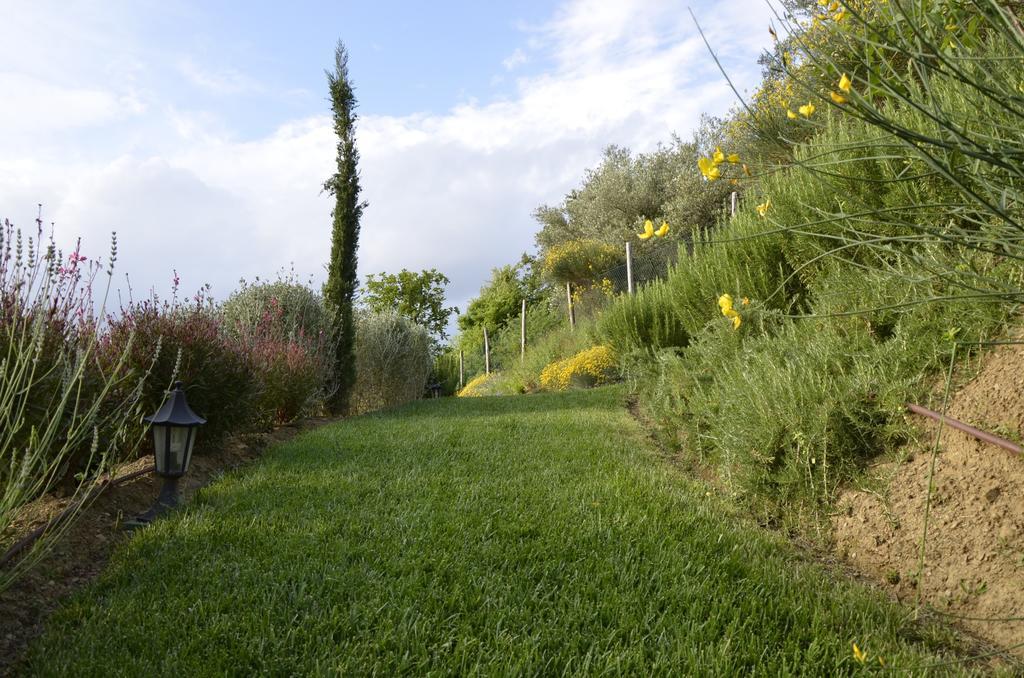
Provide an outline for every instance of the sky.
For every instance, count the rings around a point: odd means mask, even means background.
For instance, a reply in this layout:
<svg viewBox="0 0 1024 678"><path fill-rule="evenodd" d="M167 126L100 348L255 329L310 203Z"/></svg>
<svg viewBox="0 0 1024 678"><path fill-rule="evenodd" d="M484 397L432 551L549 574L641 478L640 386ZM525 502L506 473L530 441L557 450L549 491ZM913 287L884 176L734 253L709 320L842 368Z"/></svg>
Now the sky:
<svg viewBox="0 0 1024 678"><path fill-rule="evenodd" d="M534 250L534 208L560 202L611 143L642 153L693 131L702 113L723 115L737 102L696 31L691 9L738 88L750 91L759 81L758 55L769 43L770 7L762 0L521 0L516 2L357 0L270 2L159 0L0 0L0 217L33 229L38 208L64 248L81 237L84 256L106 258L112 231L118 237L115 285L138 299L152 290L166 297L176 270L184 293L210 283L215 299L224 299L244 280L269 279L286 269L318 285L325 279L330 242L332 200L321 187L334 170L336 149L325 77L339 39L345 44L358 103L357 142L364 212L358 253L360 274L436 268L449 277L448 301L464 310L494 269Z"/></svg>

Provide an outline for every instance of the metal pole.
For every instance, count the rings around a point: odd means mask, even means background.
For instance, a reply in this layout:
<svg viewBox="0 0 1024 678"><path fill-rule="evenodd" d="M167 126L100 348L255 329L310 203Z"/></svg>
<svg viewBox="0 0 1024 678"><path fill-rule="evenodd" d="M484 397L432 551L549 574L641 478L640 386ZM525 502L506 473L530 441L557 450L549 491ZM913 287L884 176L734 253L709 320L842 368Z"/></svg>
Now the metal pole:
<svg viewBox="0 0 1024 678"><path fill-rule="evenodd" d="M575 319L571 288L571 283L567 281L566 288L569 320L571 329L575 329Z"/></svg>
<svg viewBox="0 0 1024 678"><path fill-rule="evenodd" d="M634 291L634 287L632 265L631 244L628 240L625 244L626 246L626 263L627 285L627 290L630 295L632 295Z"/></svg>
<svg viewBox="0 0 1024 678"><path fill-rule="evenodd" d="M526 335L526 300L523 298L521 306L521 363L525 361Z"/></svg>
<svg viewBox="0 0 1024 678"><path fill-rule="evenodd" d="M737 210L738 192L734 191L730 195L731 212L731 216L734 216Z"/></svg>
<svg viewBox="0 0 1024 678"><path fill-rule="evenodd" d="M464 385L464 353L461 349L459 352L459 390L461 391Z"/></svg>
<svg viewBox="0 0 1024 678"><path fill-rule="evenodd" d="M484 344L485 358L485 373L490 375L489 341L488 334L485 326L483 329Z"/></svg>

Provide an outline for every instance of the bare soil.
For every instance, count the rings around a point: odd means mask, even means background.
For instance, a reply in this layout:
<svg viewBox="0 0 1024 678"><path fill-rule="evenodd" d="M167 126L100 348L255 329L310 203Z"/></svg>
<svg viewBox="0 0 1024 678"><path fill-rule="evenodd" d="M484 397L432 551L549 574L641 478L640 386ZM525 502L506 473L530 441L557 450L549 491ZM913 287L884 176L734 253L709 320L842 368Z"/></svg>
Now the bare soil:
<svg viewBox="0 0 1024 678"><path fill-rule="evenodd" d="M68 597L96 577L105 567L115 546L131 534L124 529L124 522L148 509L159 493L162 481L150 472L104 491L82 511L49 553L0 595L0 675L9 675L31 640L42 631L45 621ZM320 418L304 420L282 427L270 433L246 435L230 439L218 449L194 456L188 472L179 485L184 500L225 472L243 465L258 457L271 444L289 439L301 431L328 423L334 420ZM62 512L69 504L68 498L47 495L25 507L15 522L1 537L2 551ZM153 465L151 456L119 467L116 473L117 478Z"/></svg>
<svg viewBox="0 0 1024 678"><path fill-rule="evenodd" d="M874 577L898 598L912 603L919 599L985 639L1024 657L1024 457L943 426L935 465L923 571L920 566L922 536L925 532L925 509L933 443L938 424L927 418L911 415L921 434L918 441L905 448L902 460L881 463L872 468L861 487L845 489L838 498L838 515L833 517L834 536L839 554L852 565ZM949 416L1018 443L1024 428L1024 345L1001 346L985 354L978 374L950 397Z"/></svg>

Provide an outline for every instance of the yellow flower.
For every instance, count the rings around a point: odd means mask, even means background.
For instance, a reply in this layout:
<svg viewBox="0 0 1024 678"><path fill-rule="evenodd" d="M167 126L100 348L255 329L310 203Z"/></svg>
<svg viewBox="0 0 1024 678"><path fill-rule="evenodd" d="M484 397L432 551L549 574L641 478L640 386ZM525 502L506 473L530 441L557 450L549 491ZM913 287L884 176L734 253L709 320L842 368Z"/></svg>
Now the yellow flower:
<svg viewBox="0 0 1024 678"><path fill-rule="evenodd" d="M718 300L718 304L724 317L729 317L732 321L734 331L739 328L742 322L740 315L733 307L733 300L730 294L722 294Z"/></svg>
<svg viewBox="0 0 1024 678"><path fill-rule="evenodd" d="M788 118L792 120L797 118L798 117L796 113L789 109L788 108L786 113Z"/></svg>
<svg viewBox="0 0 1024 678"><path fill-rule="evenodd" d="M698 166L703 176L708 180L713 181L721 177L721 172L718 167L718 163L711 159L701 157L698 161Z"/></svg>
<svg viewBox="0 0 1024 678"><path fill-rule="evenodd" d="M745 306L749 305L751 303L750 302L749 298L745 297L743 297L741 301L741 304Z"/></svg>
<svg viewBox="0 0 1024 678"><path fill-rule="evenodd" d="M726 160L731 164L735 164L740 162L740 158L738 154L732 153L727 156Z"/></svg>
<svg viewBox="0 0 1024 678"><path fill-rule="evenodd" d="M644 232L638 234L639 239L646 240L650 238L655 232L651 220L646 220L644 224Z"/></svg>
<svg viewBox="0 0 1024 678"><path fill-rule="evenodd" d="M830 11L836 11L839 7L840 4L838 0L834 0L829 4L828 9Z"/></svg>
<svg viewBox="0 0 1024 678"><path fill-rule="evenodd" d="M844 20L847 15L846 9L842 9L835 14L833 18L836 22L840 22Z"/></svg>
<svg viewBox="0 0 1024 678"><path fill-rule="evenodd" d="M665 221L660 228L656 231L654 231L654 235L658 237L663 237L669 233L670 227L667 221Z"/></svg>
<svg viewBox="0 0 1024 678"><path fill-rule="evenodd" d="M846 73L843 73L838 83L838 88L843 92L849 93L851 91L852 83L851 79L847 75Z"/></svg>
<svg viewBox="0 0 1024 678"><path fill-rule="evenodd" d="M846 103L847 101L846 97L834 91L830 91L830 96L834 103L841 105Z"/></svg>
<svg viewBox="0 0 1024 678"><path fill-rule="evenodd" d="M816 109L812 102L807 104L800 106L798 110L801 115L808 118L814 113Z"/></svg>
<svg viewBox="0 0 1024 678"><path fill-rule="evenodd" d="M862 664L866 663L867 654L860 649L854 641L853 646L853 656L855 660Z"/></svg>
<svg viewBox="0 0 1024 678"><path fill-rule="evenodd" d="M720 147L716 147L715 151L712 157L712 161L713 165L718 165L725 161L725 156Z"/></svg>
<svg viewBox="0 0 1024 678"><path fill-rule="evenodd" d="M760 217L764 218L768 210L771 206L770 198L768 198L765 203L760 204L756 206L756 210Z"/></svg>

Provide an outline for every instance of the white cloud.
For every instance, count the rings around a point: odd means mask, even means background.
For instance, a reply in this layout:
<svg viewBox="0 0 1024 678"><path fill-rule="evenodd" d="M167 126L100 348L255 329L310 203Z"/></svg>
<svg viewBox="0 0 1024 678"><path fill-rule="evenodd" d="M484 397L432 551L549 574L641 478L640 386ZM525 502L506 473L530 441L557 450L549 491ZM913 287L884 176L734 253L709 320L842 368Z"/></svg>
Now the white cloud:
<svg viewBox="0 0 1024 678"><path fill-rule="evenodd" d="M529 29L523 38L534 62L546 57L554 63L544 74L518 79L516 96L500 101L463 103L440 115L362 116L358 130L362 187L369 204L362 223L360 273L436 267L451 278L450 301L462 307L476 293L492 267L512 262L533 244L532 210L540 204L558 202L599 159L604 146L613 143L647 151L677 132L685 136L704 112L725 112L732 98L679 0L579 0L565 4L549 23ZM47 212L63 231L87 236L86 249L105 248L108 231L119 230L122 270L130 273L137 292L153 285L165 290L173 268L180 272L185 289L211 281L216 297L226 297L240 277L266 276L293 261L299 274L320 274L329 249L331 199L320 188L333 169L336 142L329 116L320 115L283 123L267 137L241 141L202 112L165 107L151 120L153 144L112 145L119 150L104 159L61 165L53 152L7 157L0 171L0 210L20 211L22 223L28 221L38 200L48 201ZM757 81L756 46L768 42L753 37L767 22L768 9L758 0L741 9L730 4L728 20L705 10L706 29L713 44L723 44L723 59L737 59L744 69L734 75L742 88ZM116 94L80 94L83 118L101 122L123 114ZM193 82L228 92L250 85L243 74L215 73L182 61ZM518 50L506 62L514 67L526 53ZM57 102L63 94L51 92L42 99Z"/></svg>
<svg viewBox="0 0 1024 678"><path fill-rule="evenodd" d="M21 73L0 73L0 92L4 92L3 103L0 107L0 129L5 137L12 136L26 137L30 135L98 125L107 123L142 113L146 109L137 98L129 94L120 94L96 88L74 87L64 87Z"/></svg>
<svg viewBox="0 0 1024 678"><path fill-rule="evenodd" d="M255 79L235 69L229 68L214 70L205 68L196 63L192 57L183 57L178 62L177 69L189 82L198 87L216 94L227 95L246 93L256 93L264 90L263 86Z"/></svg>
<svg viewBox="0 0 1024 678"><path fill-rule="evenodd" d="M510 56L503 60L502 64L507 71L513 70L523 64L527 63L528 59L527 54L520 48L516 48Z"/></svg>

